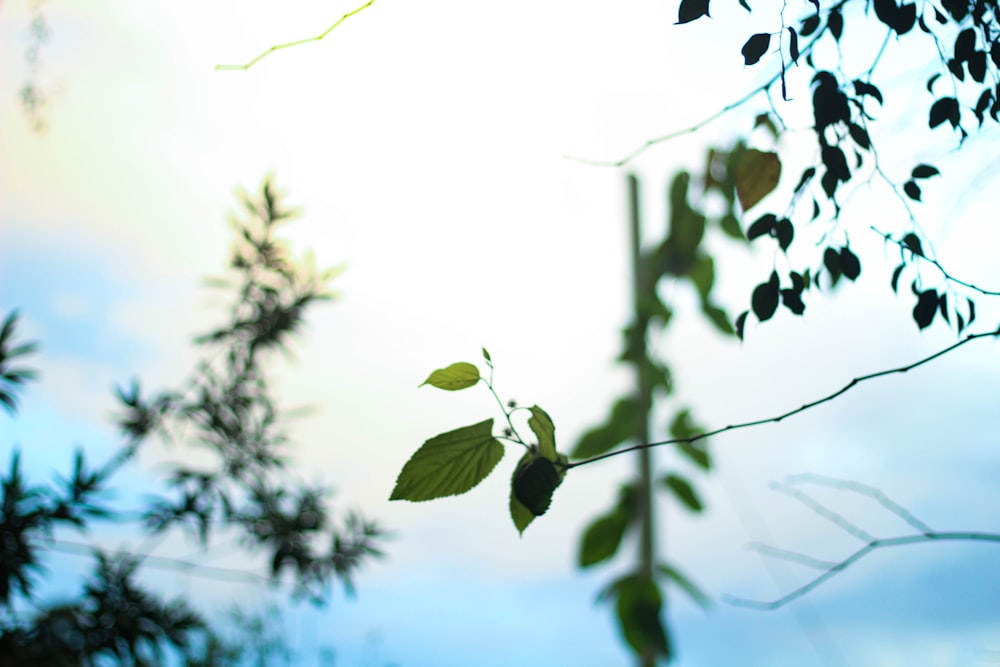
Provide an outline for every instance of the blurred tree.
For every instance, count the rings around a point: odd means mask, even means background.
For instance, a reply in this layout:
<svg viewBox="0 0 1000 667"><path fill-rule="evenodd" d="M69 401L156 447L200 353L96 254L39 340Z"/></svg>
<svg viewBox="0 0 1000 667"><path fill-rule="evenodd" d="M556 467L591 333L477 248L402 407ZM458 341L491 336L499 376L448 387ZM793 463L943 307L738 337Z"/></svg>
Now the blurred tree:
<svg viewBox="0 0 1000 667"><path fill-rule="evenodd" d="M95 569L77 599L51 604L37 599L35 583L46 575L44 554L58 544L65 529L84 531L98 521L135 524L136 530L155 535L182 528L207 549L217 533L236 534L246 552L266 557L271 582L319 605L328 598L332 581L339 580L351 594L357 569L379 552L376 543L381 533L376 524L352 512L336 523L323 500L327 490L294 480L287 469L287 438L282 417L271 396L264 367L269 353L282 348L301 327L307 308L330 297L325 287L334 272L317 272L309 260L297 264L274 232L295 213L283 207L270 179L266 179L257 198L241 196L247 217L233 220L238 237L230 261L234 280L218 282L236 293L227 324L197 339L209 352L183 387L143 397L138 380L117 393L123 410L118 420L125 441L109 462L93 467L82 450L77 451L70 475L54 484L30 483L21 472L21 452L13 449L0 493L0 664L37 665L92 665L110 659L118 664L161 665L168 647L196 664L226 664L224 648L199 614L183 598L167 602L141 586L137 576L144 561L157 559L150 554L108 553L94 548ZM190 446L211 455L205 464L175 464L166 477L164 492L137 513L105 502L114 475L122 473L153 437ZM25 386L35 373L15 364L37 347L15 342L17 312L8 315L0 332L0 402L14 416ZM259 636L269 655L281 647Z"/></svg>

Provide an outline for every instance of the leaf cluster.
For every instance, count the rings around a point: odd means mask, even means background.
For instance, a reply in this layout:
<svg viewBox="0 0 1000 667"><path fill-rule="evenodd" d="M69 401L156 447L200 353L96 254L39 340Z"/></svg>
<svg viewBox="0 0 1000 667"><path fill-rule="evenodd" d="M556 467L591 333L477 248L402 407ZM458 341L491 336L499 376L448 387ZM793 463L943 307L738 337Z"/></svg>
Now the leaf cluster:
<svg viewBox="0 0 1000 667"><path fill-rule="evenodd" d="M336 522L326 503L327 488L298 482L288 475L284 418L272 396L264 367L270 351L287 348L288 340L301 328L306 307L329 297L324 287L330 276L294 260L274 230L291 216L268 178L258 198L242 197L249 218L234 222L239 237L229 262L235 278L226 284L236 295L226 324L197 339L207 356L181 388L146 395L137 379L116 391L120 409L117 421L125 443L107 463L93 469L77 451L71 476L51 486L29 484L21 473L19 452L13 452L9 471L3 478L0 521L0 612L11 610L16 598L35 601L34 583L43 575L45 546L61 526L84 530L97 518L123 523L137 514L141 529L150 534L186 529L206 548L220 532L236 536L247 552L266 557L273 583L291 584L293 594L322 604L334 579L341 581L350 594L357 570L379 551L376 545L382 533L376 524L353 512ZM44 660L31 658L17 664L47 664L45 660L72 660L69 664L87 664L104 656L126 663L161 664L160 647L168 644L184 650L194 632L204 630L204 623L182 602L165 603L133 582L143 558L126 555L109 556L95 549L96 571L79 600L45 608L28 622L18 622L13 615L0 613L0 654L32 656L48 649ZM138 513L111 509L103 499L113 475L141 453L145 444L156 436L172 446L184 444L211 453L208 464L175 463L167 474L165 494L150 497ZM35 346L13 344L16 313L10 314L0 332L0 399L11 412L17 407L17 391L33 374L10 364L10 360L33 351Z"/></svg>

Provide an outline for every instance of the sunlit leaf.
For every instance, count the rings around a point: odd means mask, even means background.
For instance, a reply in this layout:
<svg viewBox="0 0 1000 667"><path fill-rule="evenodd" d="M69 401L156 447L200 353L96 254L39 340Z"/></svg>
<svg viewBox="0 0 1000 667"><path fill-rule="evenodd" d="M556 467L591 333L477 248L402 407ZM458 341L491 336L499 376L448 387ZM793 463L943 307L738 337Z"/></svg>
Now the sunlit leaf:
<svg viewBox="0 0 1000 667"><path fill-rule="evenodd" d="M737 195L744 211L748 210L776 188L780 179L781 169L781 162L776 153L748 149L744 154L736 169L735 176Z"/></svg>
<svg viewBox="0 0 1000 667"><path fill-rule="evenodd" d="M474 386L480 379L479 369L474 365L466 362L457 362L445 368L434 370L420 386L427 384L440 389L454 391Z"/></svg>
<svg viewBox="0 0 1000 667"><path fill-rule="evenodd" d="M460 428L434 437L428 440L418 449L404 466L398 477L390 500L424 501L464 493L476 486L493 470L504 454L504 446L492 436L493 418L477 424Z"/></svg>
<svg viewBox="0 0 1000 667"><path fill-rule="evenodd" d="M537 405L530 407L531 416L528 420L528 425L538 439L539 453L548 460L554 462L557 460L557 453L555 444L554 433L555 428L551 419L547 413Z"/></svg>

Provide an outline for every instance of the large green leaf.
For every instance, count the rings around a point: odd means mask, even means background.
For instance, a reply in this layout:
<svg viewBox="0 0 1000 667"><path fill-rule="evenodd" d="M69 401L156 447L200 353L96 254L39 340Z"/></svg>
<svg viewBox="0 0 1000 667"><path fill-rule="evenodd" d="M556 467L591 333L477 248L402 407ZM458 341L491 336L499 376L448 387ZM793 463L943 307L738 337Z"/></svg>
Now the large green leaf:
<svg viewBox="0 0 1000 667"><path fill-rule="evenodd" d="M737 166L735 176L737 193L742 209L746 211L751 208L776 188L780 179L781 169L781 162L776 153L759 151L754 149L747 149Z"/></svg>
<svg viewBox="0 0 1000 667"><path fill-rule="evenodd" d="M477 424L460 428L434 437L426 441L414 454L400 472L389 500L424 501L446 496L462 494L473 488L490 473L501 459L504 453L504 446L492 436L493 418Z"/></svg>
<svg viewBox="0 0 1000 667"><path fill-rule="evenodd" d="M532 416L528 421L528 425L538 439L539 451L540 455L553 462L557 461L558 456L555 444L554 433L555 428L551 419L547 413L537 405L533 405L530 409Z"/></svg>
<svg viewBox="0 0 1000 667"><path fill-rule="evenodd" d="M434 370L420 386L427 384L443 390L455 391L474 386L480 379L479 369L474 365L467 362L457 362L445 368Z"/></svg>

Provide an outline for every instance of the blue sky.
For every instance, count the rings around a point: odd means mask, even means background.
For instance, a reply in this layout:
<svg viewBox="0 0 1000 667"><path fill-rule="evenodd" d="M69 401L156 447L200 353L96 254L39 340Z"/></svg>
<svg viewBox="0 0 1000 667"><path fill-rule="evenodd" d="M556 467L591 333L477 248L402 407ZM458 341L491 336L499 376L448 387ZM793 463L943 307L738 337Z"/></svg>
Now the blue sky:
<svg viewBox="0 0 1000 667"><path fill-rule="evenodd" d="M627 567L627 557L596 573L574 571L576 540L589 519L607 507L633 463L624 459L578 469L559 490L551 511L519 540L505 512L512 456L468 496L418 504L387 502L397 471L421 442L440 432L495 415L486 393L445 394L416 386L434 368L491 350L500 394L546 407L566 449L628 384L627 372L613 366L629 304L623 173L566 160L564 154L614 159L652 137L699 120L752 86L761 73L744 69L736 47L712 49L685 68L710 39L736 44L767 12L674 28L672 5L637 0L609 9L596 3L509 3L497 12L455 0L428 7L376 3L323 41L275 54L245 73L215 72L213 65L250 56L273 43L316 33L351 6L312 2L277 15L270 3L220 2L193 14L163 1L134 8L105 0L81 7L54 0L45 5L53 30L41 76L54 94L48 134L31 135L16 103L27 23L25 3L4 3L0 22L0 308L21 308L25 333L44 345L35 365L44 373L15 422L0 415L0 460L17 444L35 478L67 470L76 443L98 456L114 445L112 388L138 375L149 387L176 385L196 358L189 340L221 317L220 301L200 284L225 262L234 187L254 188L270 172L306 215L287 230L297 250L313 249L321 265L345 263L335 303L318 307L294 355L273 367L285 405L317 408L294 427L300 475L333 482L335 507L358 507L396 532L385 559L363 572L356 601L337 595L325 610L289 609L285 625L304 655L320 642L332 645L344 665L628 665L607 608L593 603L602 585ZM804 471L852 479L881 488L937 529L995 531L999 360L995 341L979 341L927 367L862 385L834 402L784 422L716 437L717 470L700 485L710 510L696 519L665 502L658 510L661 548L711 594L774 598L806 581L799 567L764 560L743 546L758 541L824 558L845 557L857 543L767 484ZM669 609L680 665L982 665L984 649L1000 649L1000 584L996 545L958 543L895 548L872 555L800 601L775 612L754 612L716 602L707 613L676 596ZM892 257L864 223L903 224L899 203L874 186L854 192L845 211L851 243L865 263L862 280L834 294L814 297L803 320L783 316L749 330L745 345L722 340L691 315L654 342L673 365L680 394L711 427L774 415L831 392L855 376L912 362L956 340L943 326L919 334L908 316L912 303L887 289ZM946 177L927 183L920 215L941 259L969 281L997 285L992 165L997 133L989 129L960 153L937 135L920 147L919 158L937 164ZM661 184L676 168L699 168L708 143L724 143L748 124L735 117L643 155L633 166L644 180L644 210L652 236L663 218ZM150 585L190 595L207 610L284 600L268 589L150 571ZM903 71L897 90L886 89L884 169L913 162L910 80ZM734 252L719 246L722 300L734 311L749 299L745 275L762 276L774 259L766 252ZM899 534L901 523L851 495L818 491L817 497L882 536ZM156 553L218 564L241 564L232 549L213 557L180 540L168 540ZM169 450L144 461L123 480L125 497L145 487ZM55 555L53 590L72 590L75 555ZM87 537L107 546L136 548L144 542L106 527ZM798 139L793 130L780 146L793 175ZM998 322L996 305L979 300L983 328ZM692 294L673 294L679 310L696 311ZM788 83L805 99L808 82L793 72ZM663 450L659 464L682 466Z"/></svg>

